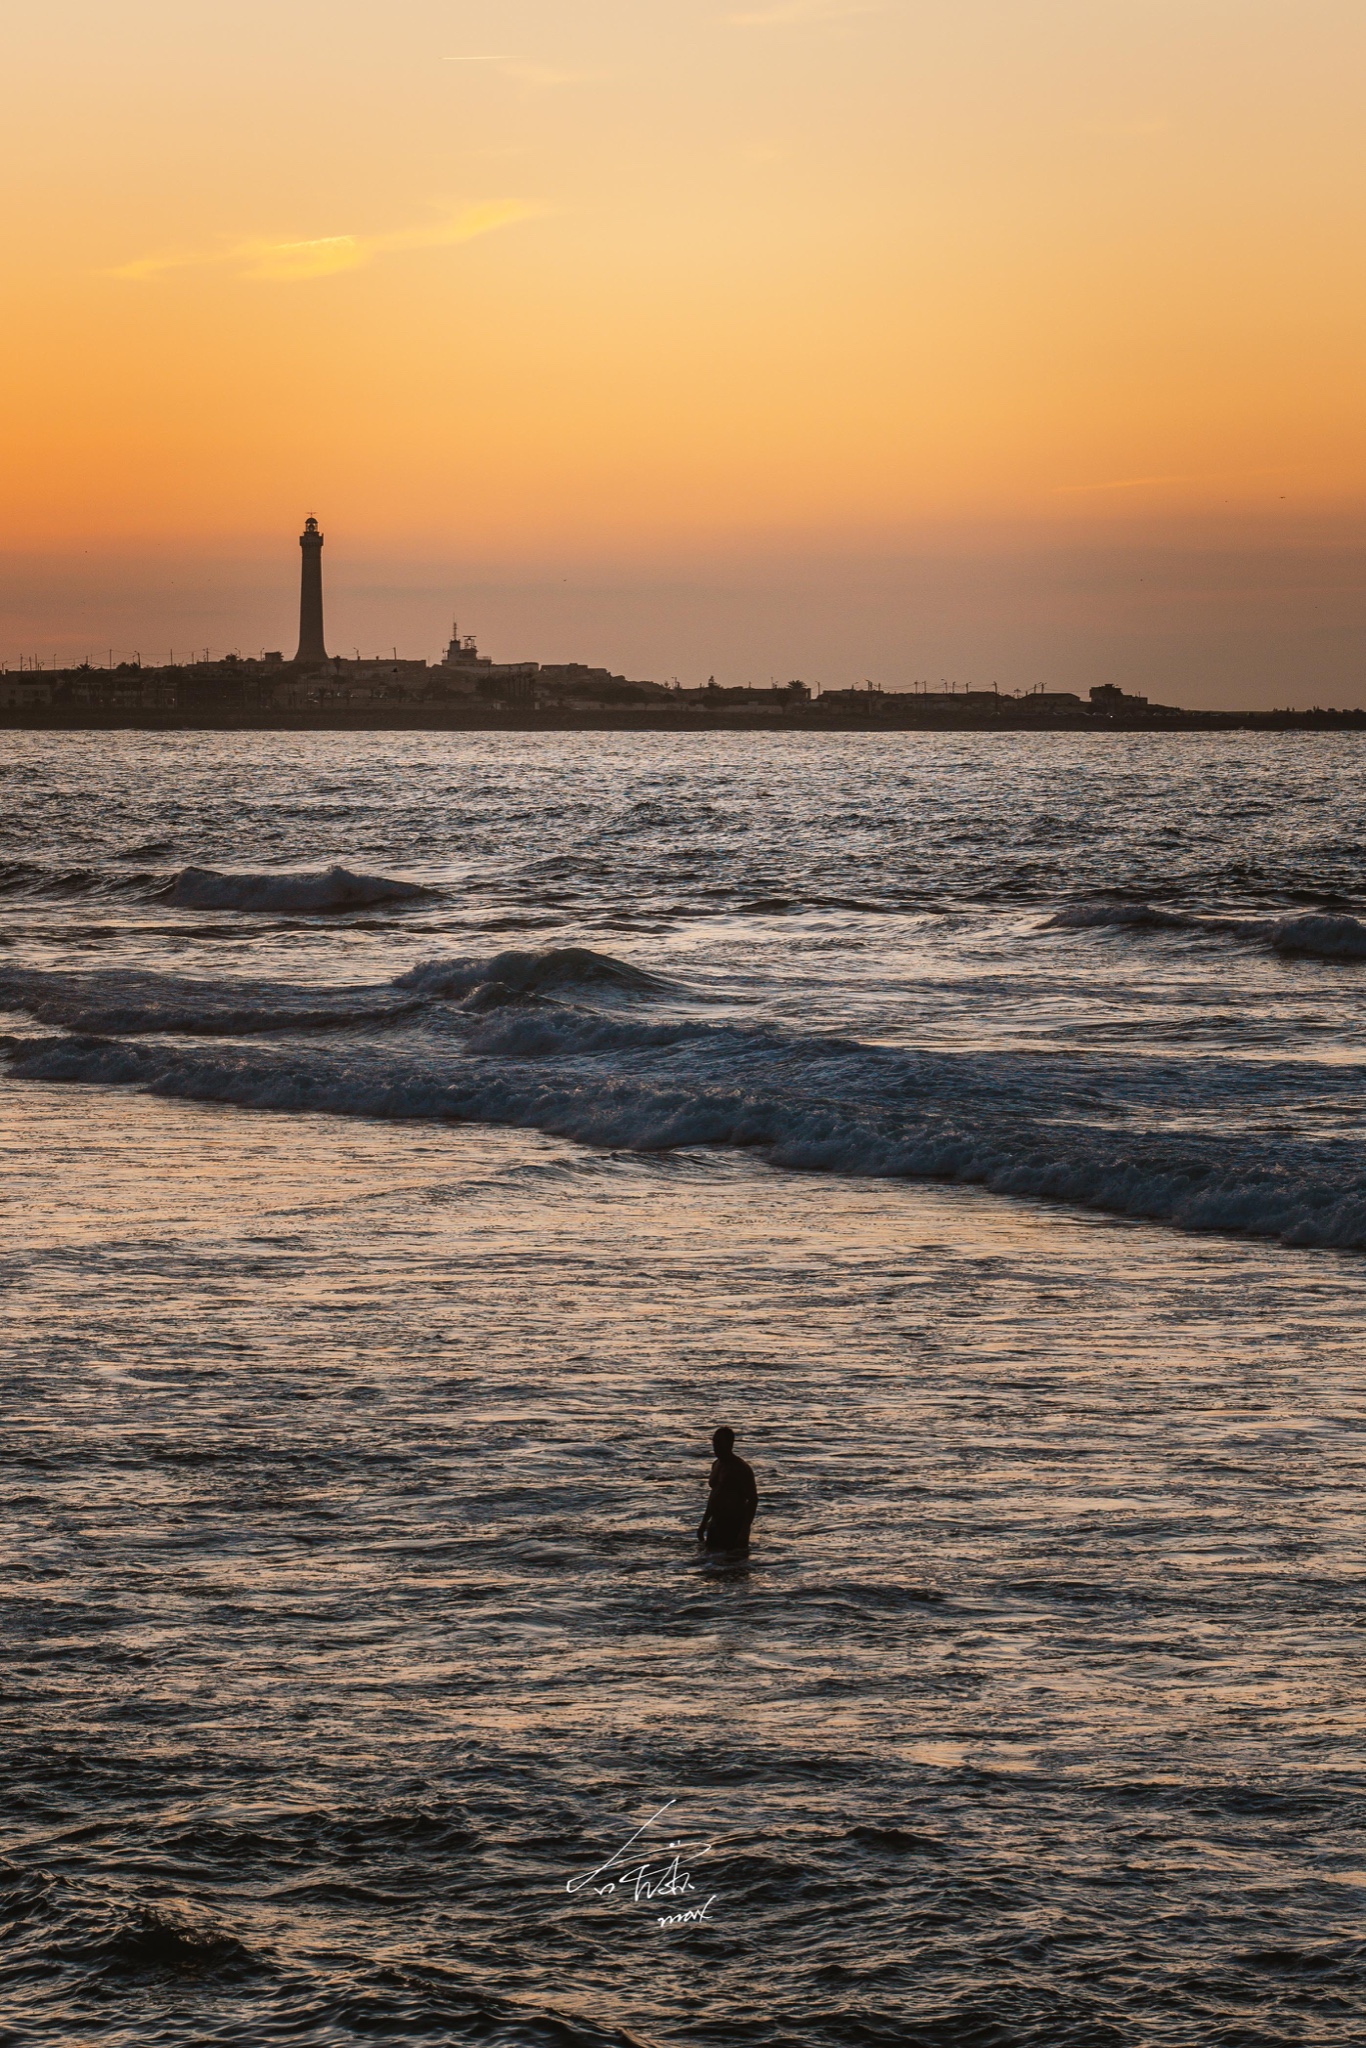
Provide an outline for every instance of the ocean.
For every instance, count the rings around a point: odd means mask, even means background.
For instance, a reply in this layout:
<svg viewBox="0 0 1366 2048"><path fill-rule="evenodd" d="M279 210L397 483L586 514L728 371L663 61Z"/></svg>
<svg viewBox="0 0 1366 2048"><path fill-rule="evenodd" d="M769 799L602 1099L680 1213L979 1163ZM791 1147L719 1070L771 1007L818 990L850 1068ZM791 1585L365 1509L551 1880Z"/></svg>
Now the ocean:
<svg viewBox="0 0 1366 2048"><path fill-rule="evenodd" d="M0 1080L5 1302L0 2041L152 2047L416 2041L540 2047L1147 2048L1149 2044L1359 2043L1366 2027L1363 1650L1366 842L1358 735L268 733L7 733L0 762ZM712 1430L726 1423L756 1470L761 1504L748 1559L698 1555Z"/></svg>

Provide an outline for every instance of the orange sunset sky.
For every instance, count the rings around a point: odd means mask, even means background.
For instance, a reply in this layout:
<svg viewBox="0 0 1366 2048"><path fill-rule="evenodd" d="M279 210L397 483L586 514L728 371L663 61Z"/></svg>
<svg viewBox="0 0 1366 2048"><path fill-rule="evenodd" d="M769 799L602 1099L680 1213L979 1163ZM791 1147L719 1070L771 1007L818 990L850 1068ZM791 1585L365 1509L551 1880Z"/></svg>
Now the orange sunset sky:
<svg viewBox="0 0 1366 2048"><path fill-rule="evenodd" d="M1366 265L1363 261L1366 11L1358 0L505 0L50 0L4 11L4 469L0 657L292 645L301 517L321 518L331 644L435 655L454 613L499 658L586 659L662 679L954 680L1076 687L1107 679L1188 704L1366 703Z"/></svg>

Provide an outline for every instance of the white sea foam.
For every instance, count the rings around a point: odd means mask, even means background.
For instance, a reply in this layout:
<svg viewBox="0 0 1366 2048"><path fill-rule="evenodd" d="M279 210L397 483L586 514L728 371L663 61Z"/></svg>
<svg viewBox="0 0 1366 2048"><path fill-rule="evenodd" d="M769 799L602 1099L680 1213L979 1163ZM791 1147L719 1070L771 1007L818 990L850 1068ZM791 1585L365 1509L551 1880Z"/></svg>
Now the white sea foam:
<svg viewBox="0 0 1366 2048"><path fill-rule="evenodd" d="M314 913L343 910L422 898L435 893L421 885L389 877L357 874L337 864L319 872L233 872L187 866L166 891L166 900L175 905L194 909Z"/></svg>
<svg viewBox="0 0 1366 2048"><path fill-rule="evenodd" d="M195 984L155 975L122 992L124 1028L233 1037L208 1049L161 1038L64 1037L11 1043L11 1072L24 1078L108 1085L273 1110L391 1118L455 1119L523 1126L609 1149L756 1148L776 1167L845 1175L944 1179L1198 1229L1243 1231L1301 1244L1366 1247L1366 1163L1357 1142L1256 1136L1283 1100L1334 1100L1336 1070L1223 1063L1191 1069L1141 1059L930 1053L718 1023L668 1021L519 994L492 1007L463 1008L460 987L488 990L490 969L513 959L573 972L571 955L518 955L442 968L447 996L432 996L430 969L400 977L400 985L315 994L282 985ZM116 1010L116 990L97 976L0 975L0 997L87 1034ZM589 954L588 981L610 988L622 963ZM259 1037L309 1027L305 1038Z"/></svg>

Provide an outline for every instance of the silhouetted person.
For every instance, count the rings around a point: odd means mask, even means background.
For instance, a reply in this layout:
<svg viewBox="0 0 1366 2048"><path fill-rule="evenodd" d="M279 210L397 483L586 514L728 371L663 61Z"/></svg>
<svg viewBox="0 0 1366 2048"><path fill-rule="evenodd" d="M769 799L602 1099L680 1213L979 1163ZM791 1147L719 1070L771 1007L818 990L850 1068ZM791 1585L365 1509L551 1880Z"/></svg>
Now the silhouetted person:
<svg viewBox="0 0 1366 2048"><path fill-rule="evenodd" d="M712 1442L716 1457L710 1472L708 1502L698 1530L698 1539L707 1550L747 1552L750 1528L757 1508L757 1490L752 1468L734 1452L735 1433L723 1426L714 1433Z"/></svg>

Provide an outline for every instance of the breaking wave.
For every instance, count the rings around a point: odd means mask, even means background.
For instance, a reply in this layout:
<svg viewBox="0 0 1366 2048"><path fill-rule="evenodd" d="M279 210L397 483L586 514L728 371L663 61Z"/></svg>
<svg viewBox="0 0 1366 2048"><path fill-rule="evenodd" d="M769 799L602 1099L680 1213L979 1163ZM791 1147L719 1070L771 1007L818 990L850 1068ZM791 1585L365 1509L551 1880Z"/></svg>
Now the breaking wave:
<svg viewBox="0 0 1366 2048"><path fill-rule="evenodd" d="M1366 922L1348 914L1304 913L1276 919L1236 918L1173 912L1145 904L1101 904L1068 906L1044 922L1041 930L1107 928L1132 930L1185 931L1217 935L1239 943L1263 946L1277 952L1329 959L1366 958Z"/></svg>
<svg viewBox="0 0 1366 2048"><path fill-rule="evenodd" d="M495 985L518 994L530 994L549 987L605 987L648 993L671 986L665 979L614 957L585 948L572 946L537 950L507 950L487 959L465 958L419 962L412 970L396 978L394 986L432 996L450 996L471 993L481 986Z"/></svg>
<svg viewBox="0 0 1366 2048"><path fill-rule="evenodd" d="M392 878L354 873L338 864L319 872L237 873L187 866L165 891L165 900L177 906L202 910L298 912L336 911L428 897L438 893L424 886Z"/></svg>
<svg viewBox="0 0 1366 2048"><path fill-rule="evenodd" d="M1107 928L1186 930L1199 921L1186 915L1170 912L1145 904L1117 904L1090 904L1067 906L1049 918L1040 926L1041 930Z"/></svg>
<svg viewBox="0 0 1366 2048"><path fill-rule="evenodd" d="M464 1121L531 1128L598 1147L647 1151L686 1147L746 1148L780 1168L844 1175L947 1180L1200 1230L1246 1232L1294 1244L1366 1248L1366 1158L1335 1067L996 1052L931 1053L737 1023L670 1018L592 1000L663 985L641 968L578 948L422 964L391 983L331 991L268 983L194 982L171 976L0 971L0 999L62 1029L62 1036L8 1040L9 1070L15 1078L109 1086L274 1111ZM1287 1138L1283 1113L1311 1098L1347 1135Z"/></svg>
<svg viewBox="0 0 1366 2048"><path fill-rule="evenodd" d="M1366 923L1350 915L1305 914L1275 921L1266 928L1266 942L1275 950L1288 953L1302 953L1321 958L1366 958Z"/></svg>
<svg viewBox="0 0 1366 2048"><path fill-rule="evenodd" d="M264 980L210 980L135 969L45 970L16 967L0 968L0 1006L22 1011L44 1023L70 1030L116 1035L163 1033L220 1036L384 1023L451 1004L460 1018L516 1009L528 1043L562 1042L568 1018L575 1015L602 1034L599 1043L650 1042L678 1035L675 1026L640 1027L634 1035L608 1017L569 1011L545 991L659 992L671 985L641 969L588 949L569 947L422 963L389 983L328 989Z"/></svg>

